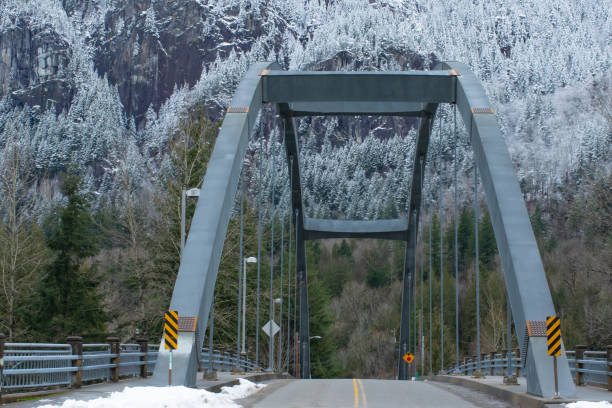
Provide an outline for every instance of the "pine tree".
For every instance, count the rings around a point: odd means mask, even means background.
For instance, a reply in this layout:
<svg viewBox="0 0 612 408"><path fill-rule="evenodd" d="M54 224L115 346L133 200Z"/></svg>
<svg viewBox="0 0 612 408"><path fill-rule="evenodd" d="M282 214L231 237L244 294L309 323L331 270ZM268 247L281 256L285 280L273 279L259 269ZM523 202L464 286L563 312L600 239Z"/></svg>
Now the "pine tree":
<svg viewBox="0 0 612 408"><path fill-rule="evenodd" d="M497 253L497 246L490 215L487 209L485 207L479 226L479 253L480 261L486 265L490 265L494 260Z"/></svg>
<svg viewBox="0 0 612 408"><path fill-rule="evenodd" d="M46 269L38 289L39 305L32 319L38 335L41 339L61 341L68 335L99 335L103 330L106 320L106 314L103 309L101 297L97 291L97 283L95 277L95 265L86 264L86 259L95 255L98 251L98 245L90 212L90 205L86 196L82 193L83 185L81 176L76 173L74 169L70 169L65 177L62 188L66 201L47 222L47 246L55 253L55 258Z"/></svg>
<svg viewBox="0 0 612 408"><path fill-rule="evenodd" d="M339 365L337 359L337 346L331 334L331 326L333 322L332 311L330 305L330 297L319 279L311 279L309 283L308 293L309 297L310 331L310 335L321 337L311 340L311 369L313 378L332 378L338 375L339 371Z"/></svg>

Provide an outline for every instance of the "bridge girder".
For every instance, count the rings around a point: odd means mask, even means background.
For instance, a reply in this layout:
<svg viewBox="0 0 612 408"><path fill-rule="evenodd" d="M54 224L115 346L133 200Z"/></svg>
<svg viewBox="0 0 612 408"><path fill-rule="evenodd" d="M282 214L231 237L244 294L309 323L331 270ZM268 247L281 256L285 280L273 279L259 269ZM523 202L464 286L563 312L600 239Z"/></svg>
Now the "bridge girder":
<svg viewBox="0 0 612 408"><path fill-rule="evenodd" d="M203 183L202 190L182 257L170 307L181 315L198 317L196 333L180 332L174 370L177 383L194 386L198 357L197 350L201 347L213 297L215 283L231 210L251 130L263 103L276 103L283 122L289 169L293 173L292 207L297 218L297 261L300 295L300 362L302 378L310 378L308 290L304 241L326 235L347 236L386 234L390 237L403 236L407 243L404 273L404 290L400 336L400 350L408 345L410 301L408 296L414 283L415 232L418 228L423 174L432 121L439 103L455 103L470 132L477 165L481 175L498 246L518 339L522 344L526 319L541 320L555 312L538 249L506 145L499 131L490 103L479 81L465 64L445 61L431 71L407 72L302 72L280 71L276 63L258 63L249 69L238 87L220 131ZM421 117L415 156L407 230L405 224L385 225L380 221L368 223L304 219L294 117L307 114L324 115L389 115ZM546 397L553 395L552 359L546 355L545 338L528 338L529 352L527 358L528 392ZM565 355L559 359L559 387L562 397L572 397L575 392ZM161 345L153 381L164 384L168 364L168 354ZM405 366L400 365L400 378L406 378Z"/></svg>
<svg viewBox="0 0 612 408"><path fill-rule="evenodd" d="M400 240L405 241L408 229L408 219L372 220L363 221L351 220L341 220L325 219L305 218L305 239L309 240L335 238L372 238L377 239Z"/></svg>

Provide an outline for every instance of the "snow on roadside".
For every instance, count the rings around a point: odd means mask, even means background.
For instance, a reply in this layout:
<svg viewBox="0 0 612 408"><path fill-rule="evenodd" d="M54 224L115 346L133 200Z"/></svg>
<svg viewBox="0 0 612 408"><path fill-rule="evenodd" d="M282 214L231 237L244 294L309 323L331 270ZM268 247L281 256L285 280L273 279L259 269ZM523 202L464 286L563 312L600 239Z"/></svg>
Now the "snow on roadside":
<svg viewBox="0 0 612 408"><path fill-rule="evenodd" d="M571 403L570 403L566 405L566 408L608 408L612 407L612 404L606 401L595 402L585 401L579 401Z"/></svg>
<svg viewBox="0 0 612 408"><path fill-rule="evenodd" d="M86 401L72 400L66 400L60 405L42 405L37 408L121 408L125 407L138 408L241 408L234 401L248 396L263 388L265 384L256 384L244 379L239 379L240 384L230 387L222 387L221 393L213 393L205 390L189 388L181 386L165 387L128 387L120 392L113 392L107 397L103 397Z"/></svg>
<svg viewBox="0 0 612 408"><path fill-rule="evenodd" d="M241 378L239 380L240 384L233 386L229 387L227 386L222 388L221 394L226 395L233 400L245 398L254 393L265 387L265 384L257 384L247 380Z"/></svg>

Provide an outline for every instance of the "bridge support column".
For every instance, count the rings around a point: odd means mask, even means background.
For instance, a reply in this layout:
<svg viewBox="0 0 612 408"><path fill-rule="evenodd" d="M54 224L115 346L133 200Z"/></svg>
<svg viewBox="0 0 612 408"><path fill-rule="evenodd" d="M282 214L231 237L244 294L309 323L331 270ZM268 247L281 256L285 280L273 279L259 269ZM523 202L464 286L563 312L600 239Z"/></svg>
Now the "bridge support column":
<svg viewBox="0 0 612 408"><path fill-rule="evenodd" d="M311 379L310 352L309 310L308 299L308 285L306 263L305 245L302 232L302 235L298 229L297 256L298 278L299 300L300 305L299 314L299 341L300 345L299 356L300 378L305 379Z"/></svg>
<svg viewBox="0 0 612 408"><path fill-rule="evenodd" d="M285 142L288 170L291 182L292 216L296 217L295 227L296 231L296 271L298 280L299 302L299 348L298 352L299 358L299 368L300 378L307 379L311 378L310 351L309 313L308 300L308 285L306 260L304 218L302 203L298 146L295 123L288 103L281 103L276 106L282 118L282 130Z"/></svg>
<svg viewBox="0 0 612 408"><path fill-rule="evenodd" d="M409 367L402 359L403 355L410 350L410 336L411 296L411 274L407 265L411 265L413 262L410 257L409 252L413 252L407 247L404 267L403 280L403 289L401 309L400 331L398 365L398 380L407 380L409 376Z"/></svg>
<svg viewBox="0 0 612 408"><path fill-rule="evenodd" d="M527 392L531 394L538 395L550 396L548 390L554 390L553 362L553 358L547 355L547 339L544 337L530 337L528 351L526 368L527 386ZM566 370L558 369L558 380L560 392L562 391L561 385L569 383L573 385L573 381L565 355L565 349L562 344L562 356L557 358L559 368L563 363L568 369Z"/></svg>

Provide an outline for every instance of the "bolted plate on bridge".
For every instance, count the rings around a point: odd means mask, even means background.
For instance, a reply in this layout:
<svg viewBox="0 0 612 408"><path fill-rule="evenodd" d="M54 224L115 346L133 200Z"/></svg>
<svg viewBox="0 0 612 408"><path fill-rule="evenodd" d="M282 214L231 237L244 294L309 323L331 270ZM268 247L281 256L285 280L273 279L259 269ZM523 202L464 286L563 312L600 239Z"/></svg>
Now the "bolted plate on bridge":
<svg viewBox="0 0 612 408"><path fill-rule="evenodd" d="M274 336L279 332L280 328L274 321L271 320L262 326L262 329L267 336L268 334L268 337L272 336L273 337Z"/></svg>
<svg viewBox="0 0 612 408"><path fill-rule="evenodd" d="M197 317L191 316L182 316L178 318L178 331L181 332L196 332Z"/></svg>

